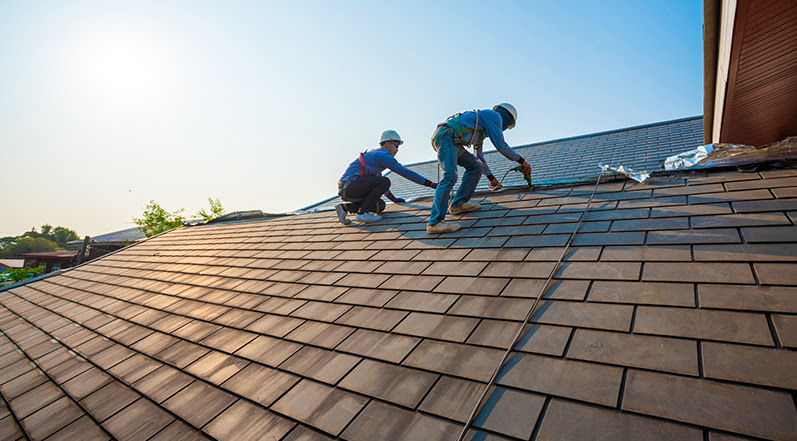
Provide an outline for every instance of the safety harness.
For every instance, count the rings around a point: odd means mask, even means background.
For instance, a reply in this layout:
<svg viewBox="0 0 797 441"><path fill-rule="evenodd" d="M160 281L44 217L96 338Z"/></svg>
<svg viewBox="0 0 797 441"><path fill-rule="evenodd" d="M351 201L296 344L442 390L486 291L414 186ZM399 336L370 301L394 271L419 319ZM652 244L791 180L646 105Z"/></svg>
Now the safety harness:
<svg viewBox="0 0 797 441"><path fill-rule="evenodd" d="M367 152L367 151L359 154L360 172L359 176L364 176L365 174L366 166L363 154Z"/></svg>
<svg viewBox="0 0 797 441"><path fill-rule="evenodd" d="M454 144L460 146L468 146L473 145L473 141L477 139L477 135L483 135L479 138L483 139L484 129L479 129L479 111L475 109L476 115L476 120L473 129L463 126L461 120L462 113L456 114L448 119L445 124L450 129L454 139ZM468 132L470 132L470 137L468 138Z"/></svg>
<svg viewBox="0 0 797 441"><path fill-rule="evenodd" d="M448 118L445 122L438 125L438 129L435 133L432 142L433 149L437 152L439 140L448 133L452 133L453 142L456 147L465 147L473 145L473 149L481 149L484 138L485 129L479 129L479 110L474 110L476 117L475 123L472 129L462 125L461 120L462 113L458 113ZM440 165L438 162L438 183L440 180ZM480 139L479 144L472 144L475 139ZM470 132L470 138L466 137Z"/></svg>

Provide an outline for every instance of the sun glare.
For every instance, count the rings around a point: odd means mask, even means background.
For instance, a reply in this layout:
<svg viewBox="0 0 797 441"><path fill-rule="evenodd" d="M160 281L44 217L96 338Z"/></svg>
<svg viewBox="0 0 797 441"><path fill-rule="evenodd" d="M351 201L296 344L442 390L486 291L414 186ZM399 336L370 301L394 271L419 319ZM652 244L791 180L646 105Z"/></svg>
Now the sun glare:
<svg viewBox="0 0 797 441"><path fill-rule="evenodd" d="M166 51L152 35L128 29L106 29L88 32L70 44L68 61L71 67L72 78L80 94L98 104L121 106L134 106L158 99L168 90L174 70Z"/></svg>

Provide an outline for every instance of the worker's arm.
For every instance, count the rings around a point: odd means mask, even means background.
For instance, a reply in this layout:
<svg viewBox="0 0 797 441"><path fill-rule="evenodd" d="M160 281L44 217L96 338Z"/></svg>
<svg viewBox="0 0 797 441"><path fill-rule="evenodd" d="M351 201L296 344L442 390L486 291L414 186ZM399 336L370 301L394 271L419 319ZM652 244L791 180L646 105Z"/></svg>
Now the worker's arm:
<svg viewBox="0 0 797 441"><path fill-rule="evenodd" d="M420 185L432 187L433 182L413 171L408 169L400 164L390 153L383 149L374 152L370 158L372 165L388 169L407 179Z"/></svg>
<svg viewBox="0 0 797 441"><path fill-rule="evenodd" d="M486 160L484 156L483 151L482 145L478 145L474 147L475 156L481 161L483 168L483 173L489 181L492 186L497 185L499 182L492 173Z"/></svg>
<svg viewBox="0 0 797 441"><path fill-rule="evenodd" d="M384 195L390 200L395 203L402 203L406 202L405 199L396 197L390 190L387 190Z"/></svg>
<svg viewBox="0 0 797 441"><path fill-rule="evenodd" d="M517 162L524 167L524 173L530 173L530 167L521 156L514 151L505 141L501 127L501 117L496 111L482 111L483 117L481 122L487 137L489 137L492 143L500 153L510 160Z"/></svg>

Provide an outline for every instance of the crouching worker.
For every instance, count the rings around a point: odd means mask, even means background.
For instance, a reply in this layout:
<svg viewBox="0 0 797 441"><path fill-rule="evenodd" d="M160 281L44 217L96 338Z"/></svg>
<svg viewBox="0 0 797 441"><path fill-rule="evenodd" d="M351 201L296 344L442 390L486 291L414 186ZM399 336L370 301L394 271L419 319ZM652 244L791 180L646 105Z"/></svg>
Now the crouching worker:
<svg viewBox="0 0 797 441"><path fill-rule="evenodd" d="M507 144L503 136L503 131L514 127L518 115L513 105L502 102L491 109L477 110L457 114L449 118L443 123L439 124L432 137L432 146L437 151L439 164L444 174L436 190L430 218L425 231L431 234L455 232L461 228L460 224L450 224L444 221L449 208L452 214L459 214L480 209L480 204L469 202L477 186L483 171L487 174L492 187L497 186L498 182L485 167L486 163L481 149L485 138L490 138L491 142L505 157L522 165L524 173L531 173L531 166ZM449 206L450 195L457 178L457 164L465 169L462 182ZM468 146L474 146L477 157L464 150Z"/></svg>
<svg viewBox="0 0 797 441"><path fill-rule="evenodd" d="M380 148L361 153L348 167L338 183L338 193L341 199L349 203L339 204L335 207L339 220L344 224L348 224L347 214L356 214L355 219L360 222L374 222L382 219L379 215L385 208L386 204L381 198L383 194L396 203L401 203L405 200L393 196L389 189L391 182L389 178L380 175L386 168L415 183L436 189L436 184L420 175L404 167L394 158L403 142L396 131L388 130L381 133Z"/></svg>

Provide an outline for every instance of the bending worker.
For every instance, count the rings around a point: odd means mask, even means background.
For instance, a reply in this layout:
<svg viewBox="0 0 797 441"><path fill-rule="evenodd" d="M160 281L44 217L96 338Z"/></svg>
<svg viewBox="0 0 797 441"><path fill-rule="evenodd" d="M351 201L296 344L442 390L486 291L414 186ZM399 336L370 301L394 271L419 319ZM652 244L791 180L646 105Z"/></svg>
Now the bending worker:
<svg viewBox="0 0 797 441"><path fill-rule="evenodd" d="M342 200L349 203L336 205L335 209L339 219L344 224L348 224L347 213L356 214L355 219L360 222L374 222L382 219L378 213L382 212L387 204L380 198L384 193L390 200L396 203L406 202L402 199L395 197L389 190L391 183L390 179L380 174L387 168L413 182L436 189L436 184L420 175L404 167L394 158L403 142L395 130L387 130L382 133L380 141L380 148L361 153L348 167L338 183L338 193Z"/></svg>
<svg viewBox="0 0 797 441"><path fill-rule="evenodd" d="M490 109L470 111L454 115L438 126L432 137L432 146L437 151L439 164L444 174L436 190L430 218L425 231L431 234L454 232L460 229L460 224L450 224L444 221L446 213L459 214L480 209L479 203L468 203L477 186L486 163L481 148L485 138L489 138L498 151L510 160L518 162L523 168L523 174L531 173L531 166L507 144L503 136L503 131L514 127L517 119L516 109L510 103L501 103ZM457 180L457 165L464 167L465 171L461 184L449 208L448 203L452 189ZM464 147L473 145L478 158L466 151ZM497 181L494 177L490 180L493 186Z"/></svg>

